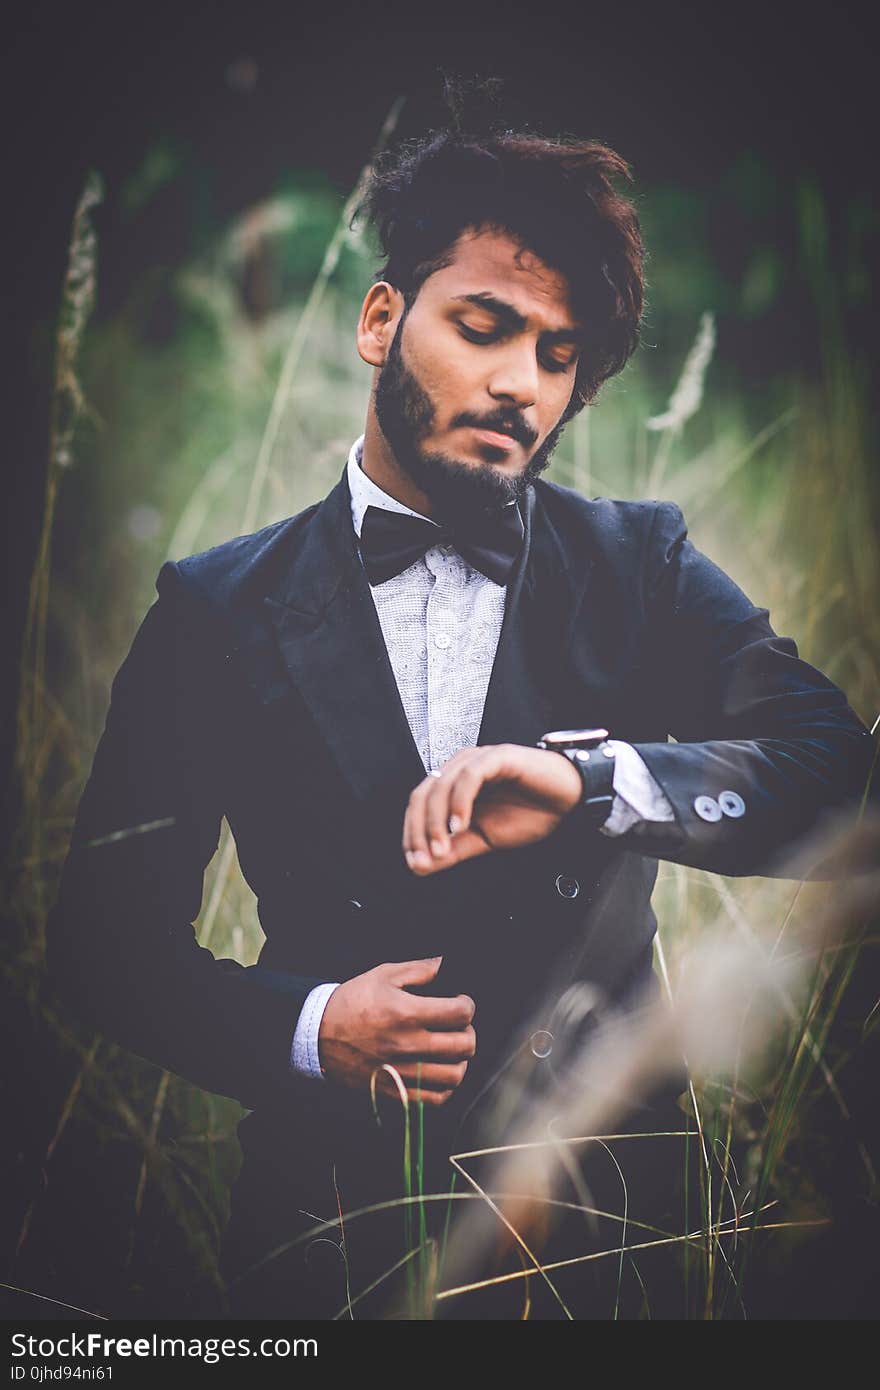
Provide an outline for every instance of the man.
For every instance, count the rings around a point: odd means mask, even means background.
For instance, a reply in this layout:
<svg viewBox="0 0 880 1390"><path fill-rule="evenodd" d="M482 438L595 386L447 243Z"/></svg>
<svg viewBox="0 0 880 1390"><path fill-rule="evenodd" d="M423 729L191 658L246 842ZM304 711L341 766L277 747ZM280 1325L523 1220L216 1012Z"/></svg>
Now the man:
<svg viewBox="0 0 880 1390"><path fill-rule="evenodd" d="M234 1196L227 1260L235 1310L256 1315L332 1316L350 1296L367 1315L380 1307L368 1290L400 1256L401 1210L370 1219L349 1214L412 1192L412 1167L400 1173L406 1110L418 1104L424 1191L449 1190L448 1155L465 1147L511 1074L527 1096L557 1084L561 998L578 981L619 1010L643 995L652 962L651 894L658 857L732 874L772 870L774 857L830 809L859 797L868 776L871 740L837 688L801 660L729 578L691 546L676 506L590 501L540 480L563 426L634 351L642 305L642 248L634 208L613 187L626 165L606 147L508 135L479 140L442 133L385 158L364 204L382 240L386 266L363 300L356 345L374 377L365 428L334 491L297 517L162 569L152 607L118 676L49 932L49 969L79 1007L120 1044L251 1109L240 1130L245 1162ZM258 965L247 969L198 947L191 925L225 814L267 938ZM311 1226L342 1214L342 1236L300 1239ZM440 1230L432 1207L422 1235Z"/></svg>

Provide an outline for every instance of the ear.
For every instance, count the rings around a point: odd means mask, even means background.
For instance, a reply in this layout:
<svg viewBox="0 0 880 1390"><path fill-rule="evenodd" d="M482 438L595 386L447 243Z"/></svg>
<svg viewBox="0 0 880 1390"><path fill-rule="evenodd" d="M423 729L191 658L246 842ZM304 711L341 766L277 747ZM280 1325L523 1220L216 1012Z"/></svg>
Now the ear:
<svg viewBox="0 0 880 1390"><path fill-rule="evenodd" d="M358 353L364 362L375 367L381 367L385 361L405 306L403 295L387 282L381 281L371 286L363 302L357 328L357 343Z"/></svg>

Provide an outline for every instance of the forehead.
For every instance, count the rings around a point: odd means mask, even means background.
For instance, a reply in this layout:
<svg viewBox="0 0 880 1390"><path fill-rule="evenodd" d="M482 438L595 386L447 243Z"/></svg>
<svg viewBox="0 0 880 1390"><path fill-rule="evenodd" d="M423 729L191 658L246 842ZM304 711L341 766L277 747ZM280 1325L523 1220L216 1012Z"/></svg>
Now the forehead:
<svg viewBox="0 0 880 1390"><path fill-rule="evenodd" d="M449 264L431 275L420 292L437 304L465 295L488 294L509 304L528 320L537 322L541 328L550 331L574 327L576 322L571 303L568 280L562 273L553 269L509 234L489 229L465 231L454 245Z"/></svg>

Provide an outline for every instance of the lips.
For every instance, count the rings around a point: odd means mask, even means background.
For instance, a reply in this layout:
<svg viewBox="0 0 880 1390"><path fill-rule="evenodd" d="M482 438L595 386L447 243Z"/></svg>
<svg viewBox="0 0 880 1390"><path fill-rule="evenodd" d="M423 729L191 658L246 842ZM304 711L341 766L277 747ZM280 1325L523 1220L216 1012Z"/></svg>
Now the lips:
<svg viewBox="0 0 880 1390"><path fill-rule="evenodd" d="M481 442L492 448L499 449L507 452L513 450L519 442L510 434L492 429L475 428L475 433Z"/></svg>

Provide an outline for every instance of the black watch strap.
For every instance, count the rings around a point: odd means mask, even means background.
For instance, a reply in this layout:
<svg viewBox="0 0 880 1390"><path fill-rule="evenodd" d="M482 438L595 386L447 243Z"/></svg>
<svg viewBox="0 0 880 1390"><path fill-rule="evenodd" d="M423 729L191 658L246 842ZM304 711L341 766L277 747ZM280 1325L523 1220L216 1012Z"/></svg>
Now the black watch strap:
<svg viewBox="0 0 880 1390"><path fill-rule="evenodd" d="M589 824L598 828L604 824L611 812L614 801L614 780L615 750L608 740L608 729L597 728L567 729L548 732L538 741L537 747L549 751L555 751L568 759L578 771L582 782L582 795L579 806L586 815Z"/></svg>
<svg viewBox="0 0 880 1390"><path fill-rule="evenodd" d="M612 811L614 799L614 749L604 742L593 748L561 748L556 750L572 762L580 774L583 788L580 806L587 814L589 823L596 827L603 825Z"/></svg>

